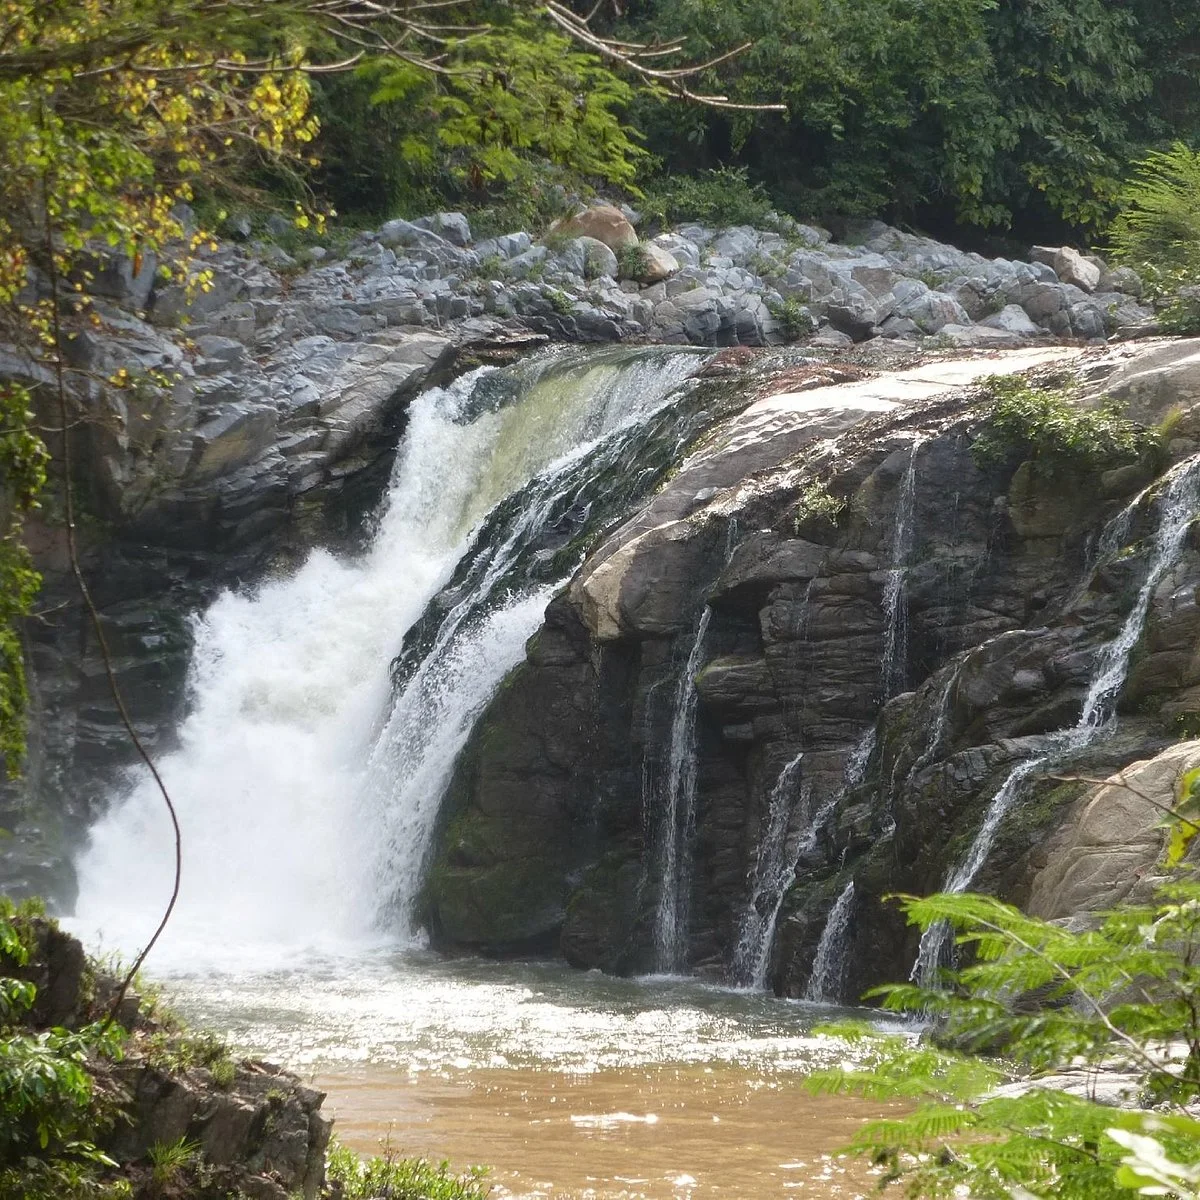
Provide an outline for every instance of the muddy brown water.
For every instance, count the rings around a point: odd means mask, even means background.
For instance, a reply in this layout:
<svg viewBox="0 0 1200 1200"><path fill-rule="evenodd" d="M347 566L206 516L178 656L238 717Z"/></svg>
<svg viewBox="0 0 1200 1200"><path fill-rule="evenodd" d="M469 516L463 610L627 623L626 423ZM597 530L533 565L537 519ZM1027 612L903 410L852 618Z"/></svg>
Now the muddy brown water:
<svg viewBox="0 0 1200 1200"><path fill-rule="evenodd" d="M835 1154L864 1122L882 1114L881 1106L846 1097L811 1096L801 1085L807 1071L848 1061L849 1046L818 1028L846 1011L672 979L617 980L551 965L444 961L428 955L375 952L356 958L316 960L294 970L205 972L163 980L175 1003L192 1021L225 1031L237 1049L280 1061L326 1090L340 1140L361 1153L393 1152L448 1161L457 1168L486 1164L496 1197L645 1200L795 1196L844 1199L869 1195L876 1181L868 1164Z"/></svg>

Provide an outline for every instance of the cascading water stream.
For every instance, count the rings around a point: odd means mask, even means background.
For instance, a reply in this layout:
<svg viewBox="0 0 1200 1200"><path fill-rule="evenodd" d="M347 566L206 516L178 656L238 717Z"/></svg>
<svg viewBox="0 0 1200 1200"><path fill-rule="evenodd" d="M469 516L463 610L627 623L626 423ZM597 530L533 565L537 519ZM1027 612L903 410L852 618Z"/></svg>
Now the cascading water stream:
<svg viewBox="0 0 1200 1200"><path fill-rule="evenodd" d="M771 945L784 893L795 871L794 857L787 854L787 836L804 755L802 750L782 768L768 799L766 829L760 837L756 859L750 883L750 898L741 915L732 964L733 981L738 985L760 989L765 986Z"/></svg>
<svg viewBox="0 0 1200 1200"><path fill-rule="evenodd" d="M903 688L907 672L907 601L904 583L915 532L916 469L918 451L925 438L918 434L912 441L907 466L901 481L896 504L896 514L890 549L890 562L883 594L885 625L881 683L884 703Z"/></svg>
<svg viewBox="0 0 1200 1200"><path fill-rule="evenodd" d="M817 948L804 998L815 1002L834 1003L838 1001L847 966L850 919L853 913L854 885L852 879L841 892L830 911Z"/></svg>
<svg viewBox="0 0 1200 1200"><path fill-rule="evenodd" d="M483 370L415 399L371 546L356 560L317 550L297 572L245 594L225 593L197 620L189 680L190 710L179 731L179 748L159 764L181 814L185 870L180 902L157 960L225 961L242 952L259 963L288 959L308 947L333 951L387 933L412 936L412 911L442 791L470 727L539 624L548 595L578 565L589 521L607 521L658 479L654 471L636 469L648 438L689 441L701 419L667 402L706 360L689 352L553 352L504 372ZM76 927L128 949L140 944L169 893L171 852L167 819L146 780L137 774L96 825L80 861ZM430 634L407 655L407 674L394 686L391 663L433 597L452 580L458 589L419 623Z"/></svg>
<svg viewBox="0 0 1200 1200"><path fill-rule="evenodd" d="M670 736L666 794L663 808L658 870L661 883L654 928L657 969L668 974L680 973L686 968L689 919L691 874L690 842L694 831L697 775L695 732L697 697L695 678L703 662L704 646L712 610L706 605L699 619L692 647L677 686Z"/></svg>
<svg viewBox="0 0 1200 1200"><path fill-rule="evenodd" d="M1155 487L1162 487L1157 499L1159 522L1150 547L1149 565L1137 597L1118 634L1098 649L1090 683L1077 724L1049 736L1047 751L1017 765L992 798L981 825L964 859L950 871L941 890L954 895L967 890L987 859L999 827L1019 795L1023 782L1045 765L1088 746L1108 728L1128 672L1130 653L1142 634L1154 592L1181 553L1188 529L1200 512L1200 454L1176 465ZM935 986L939 965L950 941L951 929L941 921L929 927L922 936L910 978L926 987ZM1099 541L1108 554L1114 552L1130 527L1132 515L1152 489L1145 489L1110 522Z"/></svg>
<svg viewBox="0 0 1200 1200"><path fill-rule="evenodd" d="M890 562L883 593L884 631L881 677L881 700L884 704L903 687L907 676L907 602L904 584L915 535L915 518L918 451L925 440L923 434L913 436L906 468L898 490L895 519L890 546ZM821 806L813 820L808 837L798 847L796 863L803 854L812 852L823 829L832 818L845 795L862 782L877 739L876 727L872 724L853 749L848 760L843 786ZM845 961L846 949L843 943L849 924L835 904L829 915L819 943L831 962Z"/></svg>

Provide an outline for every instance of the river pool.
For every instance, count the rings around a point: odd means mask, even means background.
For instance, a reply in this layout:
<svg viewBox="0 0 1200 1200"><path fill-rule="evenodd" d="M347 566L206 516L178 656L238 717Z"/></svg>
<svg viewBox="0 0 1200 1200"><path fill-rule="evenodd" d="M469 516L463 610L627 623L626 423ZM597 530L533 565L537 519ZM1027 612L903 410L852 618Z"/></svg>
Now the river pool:
<svg viewBox="0 0 1200 1200"><path fill-rule="evenodd" d="M222 969L160 977L177 1008L193 1023L224 1031L238 1050L283 1063L325 1090L341 1141L366 1154L388 1149L466 1165L487 1164L495 1196L560 1198L845 1197L866 1196L875 1181L866 1165L833 1154L881 1106L843 1097L810 1097L800 1084L809 1069L846 1060L846 1044L812 1030L845 1011L677 979L615 979L558 965L447 960L423 952L375 950L353 958L323 957L295 969Z"/></svg>

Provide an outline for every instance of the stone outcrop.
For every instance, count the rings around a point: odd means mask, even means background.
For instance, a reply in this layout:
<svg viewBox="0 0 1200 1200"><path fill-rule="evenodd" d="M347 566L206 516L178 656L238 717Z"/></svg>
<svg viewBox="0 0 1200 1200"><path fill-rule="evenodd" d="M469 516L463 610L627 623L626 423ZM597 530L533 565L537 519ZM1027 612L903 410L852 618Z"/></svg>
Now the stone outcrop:
<svg viewBox="0 0 1200 1200"><path fill-rule="evenodd" d="M715 428L666 486L592 552L475 732L455 774L427 899L433 927L443 943L491 951L556 947L577 965L630 972L654 968L662 816L680 676L699 641L695 723L696 799L687 962L694 968L729 978L748 909L779 910L769 977L777 992L802 996L828 911L851 879L855 885L843 995L909 973L917 940L884 894L937 890L974 842L989 804L1018 765L1057 746L1056 735L1076 724L1100 648L1118 632L1142 583L1155 521L1151 481L1164 464L1147 460L1096 476L1031 469L1018 452L984 464L971 453L984 416L967 389L977 375L1031 364L961 362L830 385L820 374L762 386L765 396ZM1126 871L1152 864L1156 834L1101 793L1057 775L1104 778L1124 766L1167 787L1195 749L1171 745L1197 716L1200 549L1191 537L1149 599L1145 633L1132 654L1114 725L1020 789L971 885L1061 914L1089 889L1118 898ZM1180 406L1165 461L1179 461L1200 449L1200 418L1187 389L1199 343L1177 342L1103 352L1043 351L1043 369L1077 374L1087 403L1117 402L1149 424ZM749 891L774 785L802 750L785 838L794 867L782 895ZM1128 515L1097 553L1097 535L1128 504Z"/></svg>
<svg viewBox="0 0 1200 1200"><path fill-rule="evenodd" d="M1162 815L1178 803L1182 778L1200 765L1200 742L1191 739L1169 747L1152 758L1131 763L1099 786L1092 786L1072 807L1045 852L1045 863L1031 881L1027 908L1031 914L1053 920L1106 909L1127 900L1145 900L1162 874L1160 866L1166 837Z"/></svg>
<svg viewBox="0 0 1200 1200"><path fill-rule="evenodd" d="M186 1164L181 1163L172 1190L196 1172L204 1173L203 1194L239 1195L258 1200L316 1200L325 1180L325 1154L333 1122L320 1112L324 1094L303 1084L297 1077L265 1062L229 1060L220 1041L168 1028L130 992L121 1005L119 1019L129 1032L119 1061L90 1055L86 1064L104 1105L115 1110L116 1120L104 1120L99 1141L139 1198L164 1194L163 1185L151 1179L150 1150L187 1142L194 1148ZM44 920L34 919L30 927L33 948L27 965L18 967L0 957L0 974L27 980L37 985L36 999L25 1026L32 1035L50 1028L76 1029L101 1018L119 983L88 961L78 940Z"/></svg>
<svg viewBox="0 0 1200 1200"><path fill-rule="evenodd" d="M293 564L315 544L353 549L384 488L412 395L473 365L501 361L547 338L592 342L636 340L732 347L778 345L811 323L813 353L840 352L863 340L888 362L929 346L1005 348L1061 337L1098 341L1150 316L1132 272L1108 272L1090 294L1043 263L988 259L873 222L853 226L840 244L825 230L779 218L773 229L684 227L638 242L647 266L638 280L623 280L613 247L632 245L629 215L593 209L576 236L539 243L522 230L478 241L462 213L440 213L358 234L337 252L318 244L292 253L254 240L248 223L233 243L202 253L212 288L194 294L157 278L152 263L100 260L94 286L99 326L77 329L70 349L77 375L72 433L84 563L134 722L153 749L166 745L182 703L191 616L224 587L248 586ZM71 899L69 855L130 756L90 626L75 596L53 489L43 517L28 522L27 536L46 581L38 619L27 630L34 733L25 780L0 792L0 825L20 833L0 843L0 887ZM60 425L46 372L0 345L0 376L38 384L43 425ZM615 580L629 550L603 569ZM102 382L121 371L129 373L125 388ZM696 488L731 486L721 473Z"/></svg>

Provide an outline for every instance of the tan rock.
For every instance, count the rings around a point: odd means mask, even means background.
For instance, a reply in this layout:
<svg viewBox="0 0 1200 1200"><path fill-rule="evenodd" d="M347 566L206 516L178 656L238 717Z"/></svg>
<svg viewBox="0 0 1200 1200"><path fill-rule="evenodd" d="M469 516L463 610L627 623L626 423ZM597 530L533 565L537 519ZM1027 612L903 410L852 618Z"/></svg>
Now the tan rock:
<svg viewBox="0 0 1200 1200"><path fill-rule="evenodd" d="M1160 827L1163 808L1173 806L1180 778L1188 771L1200 765L1200 739L1177 744L1151 759L1135 762L1078 801L1048 849L1047 865L1034 877L1028 907L1032 915L1053 920L1084 912L1100 911L1131 897L1143 879L1154 874L1164 846L1164 832Z"/></svg>
<svg viewBox="0 0 1200 1200"><path fill-rule="evenodd" d="M641 244L643 265L638 275L638 282L649 285L660 282L676 274L680 269L680 264L673 254L652 242Z"/></svg>
<svg viewBox="0 0 1200 1200"><path fill-rule="evenodd" d="M557 221L550 227L550 234L566 237L591 237L603 243L618 255L622 250L638 245L638 238L633 226L618 209L610 205L595 205L580 212L571 217Z"/></svg>

